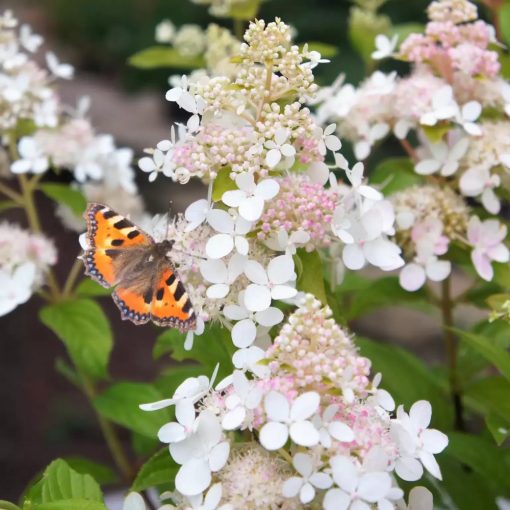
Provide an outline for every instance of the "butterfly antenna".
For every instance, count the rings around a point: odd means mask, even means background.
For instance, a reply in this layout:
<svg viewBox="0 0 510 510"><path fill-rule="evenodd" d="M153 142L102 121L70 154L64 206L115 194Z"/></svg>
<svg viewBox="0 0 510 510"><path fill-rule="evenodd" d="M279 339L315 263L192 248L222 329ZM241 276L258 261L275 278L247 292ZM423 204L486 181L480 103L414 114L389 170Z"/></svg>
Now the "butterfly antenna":
<svg viewBox="0 0 510 510"><path fill-rule="evenodd" d="M169 203L167 215L167 220L165 232L166 232L165 238L168 239L169 234L169 230L170 220L172 213L172 205L173 201L171 200L170 199Z"/></svg>

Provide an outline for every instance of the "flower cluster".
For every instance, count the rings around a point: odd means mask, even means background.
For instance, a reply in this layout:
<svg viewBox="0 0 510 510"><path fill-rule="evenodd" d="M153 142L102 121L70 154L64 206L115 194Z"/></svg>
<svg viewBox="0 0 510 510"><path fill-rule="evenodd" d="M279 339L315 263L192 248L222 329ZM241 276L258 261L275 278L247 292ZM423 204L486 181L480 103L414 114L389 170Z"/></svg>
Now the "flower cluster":
<svg viewBox="0 0 510 510"><path fill-rule="evenodd" d="M387 271L403 266L393 203L366 182L362 162L351 167L340 152L342 145L332 124L322 129L304 103L317 94L312 69L322 60L320 55L292 44L289 27L278 19L268 24L261 20L251 23L228 72L218 76L207 73L183 78L165 96L191 115L186 125L172 128L170 139L161 141L138 163L152 181L161 174L183 183L196 176L209 184L208 197L194 202L171 224L166 235L175 241L173 253L198 318L196 331L188 333L184 347L191 349L194 335L202 334L204 324L215 320L230 330L235 350L232 356L233 373L216 385L215 374L185 380L170 399L141 406L150 412L174 404L176 420L161 427L158 438L168 445L173 460L180 466L174 483L178 493L170 497L175 508L235 509L242 508L303 508L313 502L314 508L333 509L342 500L345 508L361 504L392 508L404 497L396 482L396 475L413 482L421 477L424 465L436 478L441 476L433 455L446 447L447 437L436 431L426 431L430 418L429 402L417 402L409 415L399 408L397 419L390 416L396 405L388 392L378 388L380 376L370 379L370 360L360 355L350 335L335 323L330 309L299 286L299 261L313 251L318 258L325 247L340 254L344 264L353 271L370 264ZM237 442L239 430L247 441Z"/></svg>
<svg viewBox="0 0 510 510"><path fill-rule="evenodd" d="M504 243L507 228L494 217L481 222L480 216L486 216L485 212L476 210L481 206L491 215L497 215L501 209L502 188L507 178L510 162L508 107L510 87L499 74L500 66L493 27L477 18L477 7L467 0L436 0L428 8L429 21L423 34L412 34L403 41L398 51L381 35L376 41L375 59L393 55L412 64L411 75L402 78L376 71L357 88L347 84L329 90L326 99L318 108L318 117L321 122L337 121L339 133L352 142L356 156L362 160L371 153L373 146L392 134L400 141L422 181L413 188L405 189L390 198L396 209L397 229L394 239L404 251L408 265L402 269L400 280L403 287L410 291L419 289L427 280L440 281L448 277L451 271L448 249L451 242L470 252L476 272L485 280L491 280L493 275L492 261L507 262L510 254ZM385 44L389 50L384 55Z"/></svg>
<svg viewBox="0 0 510 510"><path fill-rule="evenodd" d="M215 374L211 377L189 378L181 384L171 399L143 405L144 410L156 410L169 405L175 405L176 421L163 425L158 434L161 441L170 445L170 455L180 467L175 482L179 496L174 497L175 509L189 508L210 487L206 500L210 493L218 493L213 508L232 509L243 507L247 509L278 508L304 508L313 503L314 508L334 509L341 501L346 509L356 504L392 508L403 498L403 492L396 483L396 476L409 481L417 481L425 470L439 479L442 475L433 455L446 448L447 438L442 432L428 428L431 418L430 404L425 401L415 402L408 415L400 405L394 418L388 413L395 409L394 401L388 392L379 388L380 376L370 380L370 361L358 354L352 340L332 319L330 310L309 294L297 301L297 310L288 317L273 345L263 351L260 366L269 369L256 372L237 370L214 387ZM250 441L239 443L234 441L236 430L243 431Z"/></svg>
<svg viewBox="0 0 510 510"><path fill-rule="evenodd" d="M72 174L73 180L70 186L90 201L107 202L121 213L130 215L139 221L146 219L142 201L138 194L131 165L133 154L131 149L117 147L111 135L97 134L86 116L89 105L88 98L82 98L75 108L63 105L54 82L58 79L72 79L73 66L59 62L53 53L45 53L46 69L37 64L42 59L36 54L43 41L42 37L33 33L28 25L20 26L9 10L0 16L0 132L1 178L12 180L17 177L21 183L26 182L31 190L37 190L39 181L46 173L66 171ZM53 245L38 236L33 236L14 227L3 226L2 251L6 250L3 243L15 246L20 257L10 263L0 256L0 266L5 282L2 309L4 313L27 300L31 293L43 284L47 266L55 263L56 257ZM78 231L83 231L84 222L69 206L69 201L56 199L58 203L57 214L68 228ZM19 281L17 295L12 289L13 281ZM12 229L11 239L7 242L9 229Z"/></svg>
<svg viewBox="0 0 510 510"><path fill-rule="evenodd" d="M43 284L48 267L55 264L57 260L56 249L50 240L41 235L30 234L29 232L3 221L0 226L0 316L7 314L19 305L27 301L33 293Z"/></svg>

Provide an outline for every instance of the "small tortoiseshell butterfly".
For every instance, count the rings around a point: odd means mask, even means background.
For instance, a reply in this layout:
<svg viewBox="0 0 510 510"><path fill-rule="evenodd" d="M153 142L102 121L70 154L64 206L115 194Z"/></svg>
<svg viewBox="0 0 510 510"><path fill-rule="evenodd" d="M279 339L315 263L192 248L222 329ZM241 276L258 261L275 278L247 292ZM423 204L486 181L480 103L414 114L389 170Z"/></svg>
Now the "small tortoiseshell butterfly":
<svg viewBox="0 0 510 510"><path fill-rule="evenodd" d="M121 312L122 319L130 320L136 324L143 324L151 320L159 326L177 328L182 332L195 329L196 317L189 298L167 254L172 249L173 241L156 242L146 233L126 218L104 205L91 203L84 214L87 224L87 234L88 248L83 255L86 273L105 288L116 286L112 296Z"/></svg>

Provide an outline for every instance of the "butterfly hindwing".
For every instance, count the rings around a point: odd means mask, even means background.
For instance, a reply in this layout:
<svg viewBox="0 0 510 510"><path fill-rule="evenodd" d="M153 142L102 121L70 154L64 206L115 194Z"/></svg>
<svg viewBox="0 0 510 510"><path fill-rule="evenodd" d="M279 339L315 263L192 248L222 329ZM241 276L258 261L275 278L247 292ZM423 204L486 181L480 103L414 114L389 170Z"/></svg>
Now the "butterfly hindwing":
<svg viewBox="0 0 510 510"><path fill-rule="evenodd" d="M151 312L151 320L159 326L174 327L182 331L187 331L195 328L196 318L191 302L182 282L172 267L168 266L162 271L161 275L158 279L154 291Z"/></svg>
<svg viewBox="0 0 510 510"><path fill-rule="evenodd" d="M112 294L113 300L117 305L121 312L121 316L123 320L130 320L136 324L143 324L148 322L151 318L150 313L153 295L152 289L150 289L145 293L140 293L128 288L123 288L118 286Z"/></svg>
<svg viewBox="0 0 510 510"><path fill-rule="evenodd" d="M90 203L84 215L87 222L87 240L90 248L86 250L83 258L86 269L86 273L104 287L109 287L116 283L116 275L114 259L123 250L135 247L149 246L155 243L153 239L131 222L105 205L94 203Z"/></svg>

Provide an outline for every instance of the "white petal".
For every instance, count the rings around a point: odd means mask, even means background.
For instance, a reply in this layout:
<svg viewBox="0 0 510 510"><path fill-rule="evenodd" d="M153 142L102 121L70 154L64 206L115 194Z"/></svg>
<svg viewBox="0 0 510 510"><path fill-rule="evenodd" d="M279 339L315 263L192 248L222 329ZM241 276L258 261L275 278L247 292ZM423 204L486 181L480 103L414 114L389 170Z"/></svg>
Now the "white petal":
<svg viewBox="0 0 510 510"><path fill-rule="evenodd" d="M249 315L247 310L243 307L238 305L226 305L223 310L223 314L230 320L239 320L246 319Z"/></svg>
<svg viewBox="0 0 510 510"><path fill-rule="evenodd" d="M191 223L201 223L205 218L209 209L209 202L205 199L201 199L194 202L187 207L184 214L187 221Z"/></svg>
<svg viewBox="0 0 510 510"><path fill-rule="evenodd" d="M315 496L315 490L311 484L309 483L305 483L301 489L300 494L300 500L303 504L307 504L313 500Z"/></svg>
<svg viewBox="0 0 510 510"><path fill-rule="evenodd" d="M215 236L211 237L208 241L206 245L206 255L212 259L218 259L223 257L227 255L231 252L234 247L234 241L231 235L225 234L216 234Z"/></svg>
<svg viewBox="0 0 510 510"><path fill-rule="evenodd" d="M270 200L278 194L280 188L278 182L273 179L266 179L259 182L256 187L255 194L261 197L265 200Z"/></svg>
<svg viewBox="0 0 510 510"><path fill-rule="evenodd" d="M342 257L344 263L347 268L353 270L357 270L362 268L365 264L365 258L362 249L356 244L351 244L345 246L343 250Z"/></svg>
<svg viewBox="0 0 510 510"><path fill-rule="evenodd" d="M467 103L462 107L462 116L468 121L474 121L481 115L482 107L480 103L476 101L471 101Z"/></svg>
<svg viewBox="0 0 510 510"><path fill-rule="evenodd" d="M313 460L311 456L303 453L296 453L293 458L293 464L296 470L303 478L308 479L313 472L314 464Z"/></svg>
<svg viewBox="0 0 510 510"><path fill-rule="evenodd" d="M451 269L451 262L443 260L436 260L429 262L426 266L426 274L429 279L437 282L442 281L450 275Z"/></svg>
<svg viewBox="0 0 510 510"><path fill-rule="evenodd" d="M238 207L246 198L246 193L241 190L230 190L223 193L222 197L222 201L227 205L231 207Z"/></svg>
<svg viewBox="0 0 510 510"><path fill-rule="evenodd" d="M145 411L152 411L161 409L169 406L174 404L176 402L172 399L166 399L152 403L145 404L141 404L139 405L140 409L144 410Z"/></svg>
<svg viewBox="0 0 510 510"><path fill-rule="evenodd" d="M441 165L440 162L434 159L427 159L421 161L415 166L415 170L417 174L424 175L429 175L433 173L438 171Z"/></svg>
<svg viewBox="0 0 510 510"><path fill-rule="evenodd" d="M385 472L377 472L375 473L366 473L361 478L358 487L358 491L361 497L365 500L374 503L385 496L391 487L391 479L389 474Z"/></svg>
<svg viewBox="0 0 510 510"><path fill-rule="evenodd" d="M295 279L294 262L291 256L287 255L280 255L271 260L268 265L267 269L267 273L270 281L274 284L284 284L290 281Z"/></svg>
<svg viewBox="0 0 510 510"><path fill-rule="evenodd" d="M323 185L327 182L329 177L330 171L328 167L325 163L318 161L320 162L314 162L309 165L306 172L312 182Z"/></svg>
<svg viewBox="0 0 510 510"><path fill-rule="evenodd" d="M257 312L255 315L255 318L259 324L263 326L270 327L280 323L283 320L284 316L283 312L279 308L271 307L261 312Z"/></svg>
<svg viewBox="0 0 510 510"><path fill-rule="evenodd" d="M203 510L215 510L219 504L221 500L222 494L222 487L220 483L215 483L208 491L204 500Z"/></svg>
<svg viewBox="0 0 510 510"><path fill-rule="evenodd" d="M325 489L330 488L333 482L331 478L328 474L319 472L317 472L312 475L309 479L310 483L317 488L321 489Z"/></svg>
<svg viewBox="0 0 510 510"><path fill-rule="evenodd" d="M239 214L245 219L249 221L257 221L262 214L264 206L264 199L258 196L254 196L244 200L239 207Z"/></svg>
<svg viewBox="0 0 510 510"><path fill-rule="evenodd" d="M186 435L184 427L179 423L171 422L164 425L159 429L158 436L159 440L164 443L172 443L181 441L185 439Z"/></svg>
<svg viewBox="0 0 510 510"><path fill-rule="evenodd" d="M252 282L260 285L264 285L268 284L268 278L265 270L263 266L258 262L254 260L250 260L246 262L244 268L244 272L248 279Z"/></svg>
<svg viewBox="0 0 510 510"><path fill-rule="evenodd" d="M211 283L224 283L227 281L228 275L227 267L223 261L214 259L214 260L209 259L200 262L200 271L202 275L205 280Z"/></svg>
<svg viewBox="0 0 510 510"><path fill-rule="evenodd" d="M338 421L330 423L328 427L328 431L330 435L339 441L344 442L349 442L353 441L355 437L352 429L347 425Z"/></svg>
<svg viewBox="0 0 510 510"><path fill-rule="evenodd" d="M245 256L248 255L249 249L249 243L247 239L245 237L237 235L236 237L235 235L234 241L235 247L238 253Z"/></svg>
<svg viewBox="0 0 510 510"><path fill-rule="evenodd" d="M421 461L423 465L427 470L430 473L437 479L442 480L442 476L439 465L432 454L422 451L419 456Z"/></svg>
<svg viewBox="0 0 510 510"><path fill-rule="evenodd" d="M395 471L398 476L403 480L408 481L415 481L421 478L423 472L423 468L420 462L416 459L409 457L398 458L395 464Z"/></svg>
<svg viewBox="0 0 510 510"><path fill-rule="evenodd" d="M230 289L229 285L219 283L221 284L214 284L207 288L206 295L211 299L222 299L228 295Z"/></svg>
<svg viewBox="0 0 510 510"><path fill-rule="evenodd" d="M271 290L271 295L272 299L278 300L282 300L289 299L297 295L297 291L295 288L285 285L275 285Z"/></svg>
<svg viewBox="0 0 510 510"><path fill-rule="evenodd" d="M230 445L228 441L224 441L214 446L209 455L209 466L212 472L216 472L223 468L227 461L230 451Z"/></svg>
<svg viewBox="0 0 510 510"><path fill-rule="evenodd" d="M266 412L270 420L277 421L285 421L289 418L290 409L289 404L285 396L278 392L274 391L270 391L266 396L264 400L264 404Z"/></svg>
<svg viewBox="0 0 510 510"><path fill-rule="evenodd" d="M132 492L125 498L122 510L146 510L145 502L142 496L136 492Z"/></svg>
<svg viewBox="0 0 510 510"><path fill-rule="evenodd" d="M313 391L309 391L302 394L295 399L292 404L290 413L290 417L292 421L299 421L306 420L316 412L319 406L320 402L320 397L318 393Z"/></svg>
<svg viewBox="0 0 510 510"><path fill-rule="evenodd" d="M270 307L271 303L271 294L270 290L266 287L261 285L253 284L249 284L245 291L244 298L244 302L247 309L251 311L256 312L265 310Z"/></svg>
<svg viewBox="0 0 510 510"><path fill-rule="evenodd" d="M422 266L412 263L404 267L401 271L399 276L399 280L401 287L408 291L413 292L421 288L424 284L426 280L426 276L425 271Z"/></svg>
<svg viewBox="0 0 510 510"><path fill-rule="evenodd" d="M234 234L234 220L229 213L223 210L219 209L214 209L209 212L207 216L207 220L211 227L218 232L225 234Z"/></svg>
<svg viewBox="0 0 510 510"><path fill-rule="evenodd" d="M429 490L424 487L414 487L409 494L409 501L408 510L433 510L433 495Z"/></svg>
<svg viewBox="0 0 510 510"><path fill-rule="evenodd" d="M432 454L437 454L441 452L445 449L448 444L448 437L443 433L437 430L433 429L428 429L423 431L422 435L423 447L426 451Z"/></svg>
<svg viewBox="0 0 510 510"><path fill-rule="evenodd" d="M266 164L267 164L269 168L273 168L280 162L281 158L281 154L279 149L274 148L274 149L269 150L266 155Z"/></svg>
<svg viewBox="0 0 510 510"><path fill-rule="evenodd" d="M409 414L410 419L414 425L418 428L425 429L429 426L431 420L432 412L432 408L430 402L425 400L421 400L414 403L411 407Z"/></svg>
<svg viewBox="0 0 510 510"><path fill-rule="evenodd" d="M284 497L288 498L292 498L296 496L299 492L303 484L303 479L295 476L288 479L283 483L282 488L282 493Z"/></svg>
<svg viewBox="0 0 510 510"><path fill-rule="evenodd" d="M251 319L243 319L235 324L231 332L232 339L235 346L239 348L243 348L247 347L252 344L256 337L256 327L254 323Z"/></svg>
<svg viewBox="0 0 510 510"><path fill-rule="evenodd" d="M205 459L200 458L198 459L192 459L182 465L177 474L175 480L176 489L182 494L186 496L191 496L199 494L205 490L210 485L211 479L211 472L208 463Z"/></svg>
<svg viewBox="0 0 510 510"><path fill-rule="evenodd" d="M492 214L498 214L500 210L501 206L500 202L497 196L494 191L490 188L486 188L483 192L481 198L482 203L486 210Z"/></svg>
<svg viewBox="0 0 510 510"><path fill-rule="evenodd" d="M318 431L310 421L302 421L300 422L292 423L289 429L290 435L293 441L297 444L303 446L309 447L317 445L319 442L320 436Z"/></svg>
<svg viewBox="0 0 510 510"><path fill-rule="evenodd" d="M268 450L271 451L277 450L285 445L287 441L288 437L288 429L286 425L281 423L275 422L269 422L264 425L260 431L259 439L262 446Z"/></svg>
<svg viewBox="0 0 510 510"><path fill-rule="evenodd" d="M324 510L348 510L350 505L351 501L350 497L343 491L337 488L333 488L328 491L325 496L323 503Z"/></svg>

